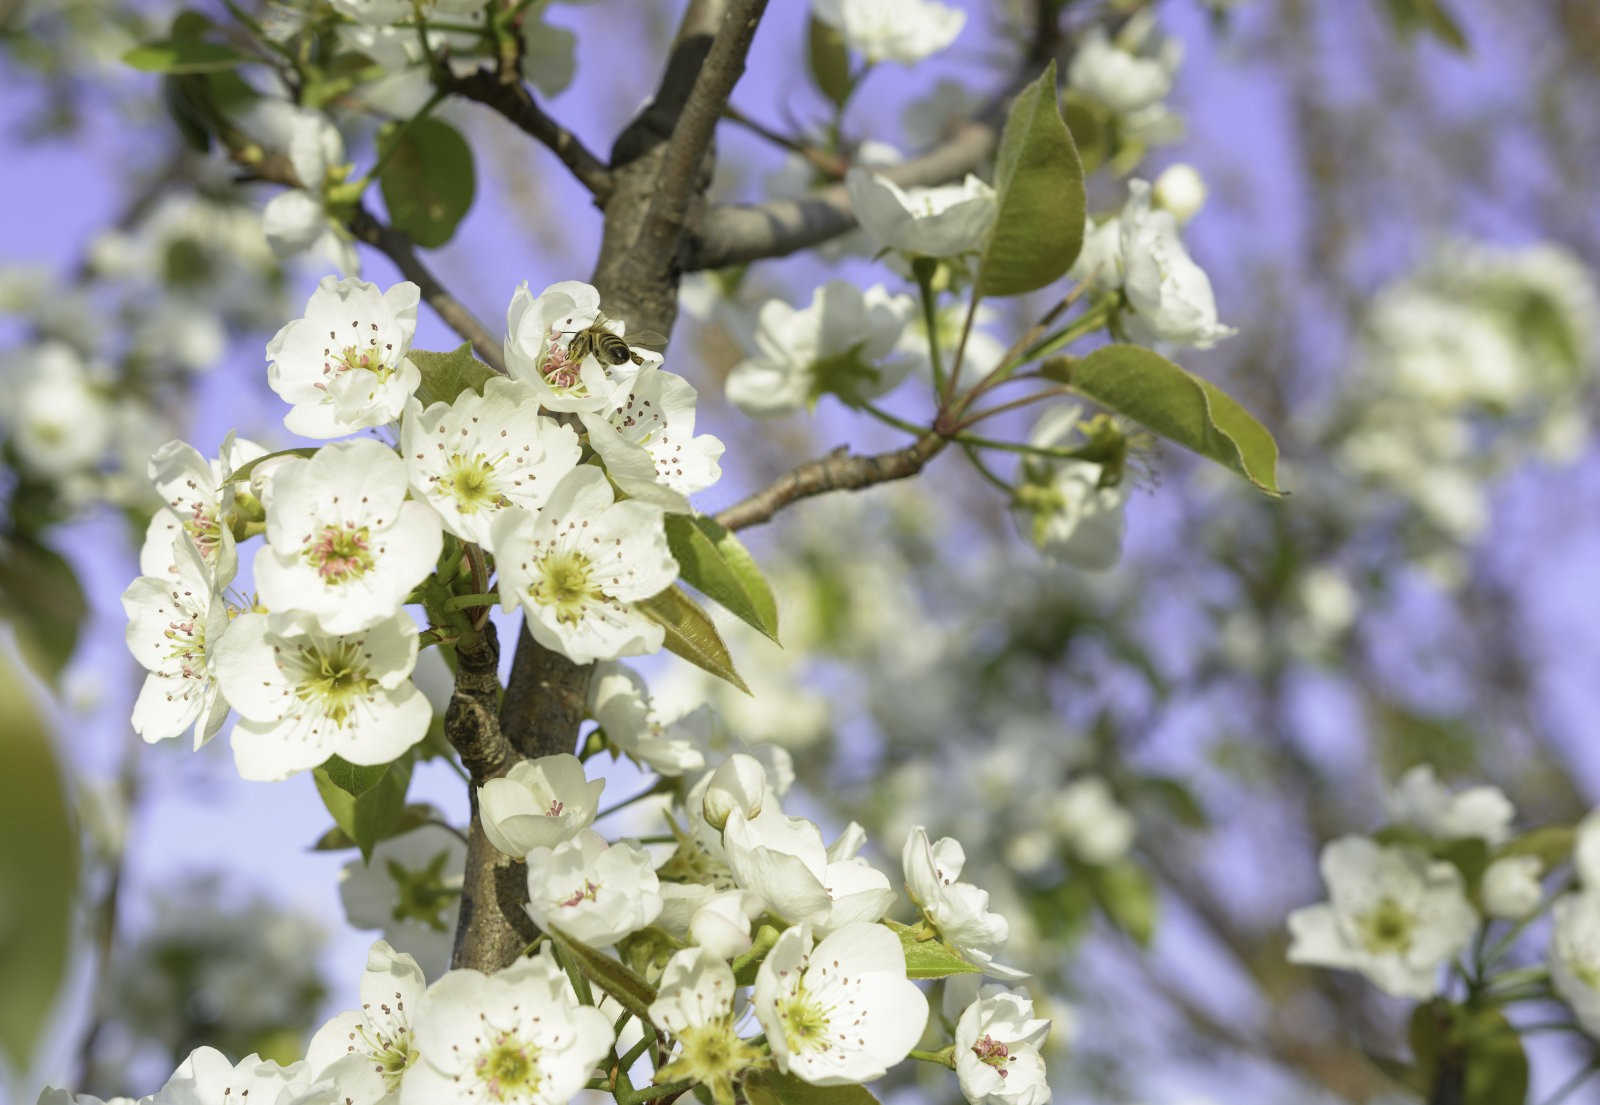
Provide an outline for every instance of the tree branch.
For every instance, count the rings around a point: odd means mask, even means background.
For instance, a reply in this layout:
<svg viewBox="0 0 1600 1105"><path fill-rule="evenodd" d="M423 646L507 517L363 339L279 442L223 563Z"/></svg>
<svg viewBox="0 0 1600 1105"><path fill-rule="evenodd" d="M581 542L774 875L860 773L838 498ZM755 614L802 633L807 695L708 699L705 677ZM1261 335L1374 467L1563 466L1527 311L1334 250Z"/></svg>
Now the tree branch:
<svg viewBox="0 0 1600 1105"><path fill-rule="evenodd" d="M896 451L867 455L849 455L844 445L824 457L801 464L766 488L717 514L716 520L731 531L767 522L781 509L794 501L838 490L854 490L914 476L948 444L948 439L930 430L911 445Z"/></svg>
<svg viewBox="0 0 1600 1105"><path fill-rule="evenodd" d="M495 625L491 622L475 633L465 633L455 642L457 668L452 696L445 713L443 734L460 755L475 787L505 773L513 760L513 749L502 732L498 717L501 693L498 673L499 649Z"/></svg>
<svg viewBox="0 0 1600 1105"><path fill-rule="evenodd" d="M513 124L551 150L577 179L603 204L613 188L612 173L599 158L590 151L574 133L556 121L543 110L520 79L505 80L491 69L483 68L465 76L443 73L437 79L437 85L441 90L462 96L493 109Z"/></svg>

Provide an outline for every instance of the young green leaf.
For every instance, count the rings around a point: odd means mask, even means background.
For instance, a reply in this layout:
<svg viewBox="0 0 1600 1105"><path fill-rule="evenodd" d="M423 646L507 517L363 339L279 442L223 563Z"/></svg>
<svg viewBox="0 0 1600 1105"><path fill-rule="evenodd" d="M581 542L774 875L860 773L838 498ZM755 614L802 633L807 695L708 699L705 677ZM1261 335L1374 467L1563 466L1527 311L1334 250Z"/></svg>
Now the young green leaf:
<svg viewBox="0 0 1600 1105"><path fill-rule="evenodd" d="M933 979L968 973L978 973L981 969L967 961L959 952L944 941L934 938L922 939L920 926L908 926L887 920L886 924L900 937L905 957L907 977L913 979Z"/></svg>
<svg viewBox="0 0 1600 1105"><path fill-rule="evenodd" d="M1452 1004L1442 998L1420 1005L1412 1015L1408 1035L1422 1084L1436 1101L1441 1087L1453 1088L1447 1099L1463 1105L1521 1105L1527 1099L1529 1066L1520 1036L1499 1008L1470 1009Z"/></svg>
<svg viewBox="0 0 1600 1105"><path fill-rule="evenodd" d="M1086 205L1083 170L1073 138L1061 114L1057 98L1055 62L1021 92L1011 106L998 147L994 179L997 207L996 222L980 261L977 291L986 296L1009 296L1031 291L1052 283L1071 267L1082 247Z"/></svg>
<svg viewBox="0 0 1600 1105"><path fill-rule="evenodd" d="M405 804L399 814L378 837L377 843L408 832L434 820L441 819L442 813L429 803ZM336 825L325 831L311 846L312 851L339 851L358 847L357 842L342 828Z"/></svg>
<svg viewBox="0 0 1600 1105"><path fill-rule="evenodd" d="M709 517L672 514L666 518L666 532L670 549L680 568L680 578L774 641L778 642L778 619L775 599L757 564L733 533Z"/></svg>
<svg viewBox="0 0 1600 1105"><path fill-rule="evenodd" d="M407 356L421 372L421 379L415 394L425 408L437 402L451 403L463 392L470 390L481 395L485 382L497 374L473 356L470 343L465 343L450 352L434 352L412 349Z"/></svg>
<svg viewBox="0 0 1600 1105"><path fill-rule="evenodd" d="M711 619L679 586L673 586L657 595L635 604L639 610L665 629L665 648L682 658L723 679L748 694L749 688L735 670L731 655Z"/></svg>
<svg viewBox="0 0 1600 1105"><path fill-rule="evenodd" d="M1148 946L1154 934L1156 903L1155 887L1146 872L1134 862L1124 859L1108 865L1086 868L1094 895L1109 920L1142 946Z"/></svg>
<svg viewBox="0 0 1600 1105"><path fill-rule="evenodd" d="M842 109L849 98L853 86L848 50L840 30L813 16L809 21L807 33L808 71L818 89L838 108Z"/></svg>
<svg viewBox="0 0 1600 1105"><path fill-rule="evenodd" d="M622 963L562 934L551 928L548 935L578 966L584 975L615 999L625 1009L645 1022L649 1020L648 1008L656 999L656 991L650 984Z"/></svg>
<svg viewBox="0 0 1600 1105"><path fill-rule="evenodd" d="M1238 403L1214 385L1145 348L1131 345L1108 345L1081 359L1062 358L1042 364L1041 370L1086 397L1242 475L1262 491L1275 496L1282 494L1276 483L1278 449L1270 433Z"/></svg>
<svg viewBox="0 0 1600 1105"><path fill-rule="evenodd" d="M231 69L252 59L227 46L203 41L197 38L175 38L141 45L126 52L122 57L124 63L142 71L175 75L210 73Z"/></svg>
<svg viewBox="0 0 1600 1105"><path fill-rule="evenodd" d="M742 1084L745 1097L750 1105L877 1105L877 1099L864 1087L858 1084L820 1086L807 1083L796 1077L772 1070L759 1072L749 1075Z"/></svg>
<svg viewBox="0 0 1600 1105"><path fill-rule="evenodd" d="M351 764L335 756L314 770L313 775L318 792L335 823L360 850L364 860L370 859L373 847L388 836L406 812L405 800L413 765L408 756L388 764L369 766Z"/></svg>
<svg viewBox="0 0 1600 1105"><path fill-rule="evenodd" d="M58 684L62 671L73 654L88 610L87 601L72 566L53 550L28 538L0 541L0 616L12 623L19 648L30 666L53 687Z"/></svg>
<svg viewBox="0 0 1600 1105"><path fill-rule="evenodd" d="M431 116L386 125L378 134L378 150L382 165L379 177L383 198L393 225L407 233L418 246L434 249L448 242L471 206L475 193L475 173L471 150L462 136L449 124Z"/></svg>

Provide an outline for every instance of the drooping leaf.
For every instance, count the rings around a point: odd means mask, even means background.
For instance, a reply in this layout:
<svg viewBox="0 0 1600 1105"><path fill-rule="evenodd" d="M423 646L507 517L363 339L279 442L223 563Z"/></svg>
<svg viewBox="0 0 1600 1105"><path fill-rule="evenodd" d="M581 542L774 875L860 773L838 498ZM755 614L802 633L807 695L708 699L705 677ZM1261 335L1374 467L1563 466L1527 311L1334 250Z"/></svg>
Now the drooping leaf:
<svg viewBox="0 0 1600 1105"><path fill-rule="evenodd" d="M711 619L680 587L674 586L653 597L636 603L639 610L665 629L665 648L682 658L723 679L748 694L749 688L735 670L731 655Z"/></svg>
<svg viewBox="0 0 1600 1105"><path fill-rule="evenodd" d="M231 69L252 59L227 46L194 38L183 37L143 44L128 51L121 57L124 63L143 71L174 75L211 73Z"/></svg>
<svg viewBox="0 0 1600 1105"><path fill-rule="evenodd" d="M978 289L985 296L1008 296L1035 290L1060 278L1075 261L1082 247L1086 204L1083 170L1073 138L1061 114L1057 96L1054 62L1019 94L1011 106L998 147L994 180L997 204L996 222L979 264Z"/></svg>
<svg viewBox="0 0 1600 1105"><path fill-rule="evenodd" d="M385 126L378 134L378 151L383 163L379 176L380 188L393 225L407 233L418 246L434 249L447 243L471 206L475 193L475 173L471 150L464 138L450 124L430 116Z"/></svg>
<svg viewBox="0 0 1600 1105"><path fill-rule="evenodd" d="M313 776L318 792L335 823L359 848L364 860L370 860L372 849L381 840L389 836L405 812L405 798L412 770L412 761L408 756L384 765L367 766L351 764L338 757L333 757L313 771Z"/></svg>
<svg viewBox="0 0 1600 1105"><path fill-rule="evenodd" d="M1495 853L1495 859L1511 856L1531 855L1539 858L1546 871L1566 861L1571 854L1576 840L1575 827L1562 825L1550 825L1533 830L1502 845Z"/></svg>
<svg viewBox="0 0 1600 1105"><path fill-rule="evenodd" d="M486 381L498 374L473 356L470 343L465 343L450 352L410 351L407 356L419 368L421 379L415 394L424 407L440 402L451 403L462 393L468 390L481 394Z"/></svg>
<svg viewBox="0 0 1600 1105"><path fill-rule="evenodd" d="M848 50L841 31L829 24L812 16L807 29L808 71L818 89L838 108L842 108L848 100L853 87Z"/></svg>
<svg viewBox="0 0 1600 1105"><path fill-rule="evenodd" d="M0 994L0 1056L13 1072L26 1071L65 976L73 934L73 904L77 888L79 848L49 730L37 712L19 673L0 663L0 825L0 838L7 842L0 850Z"/></svg>
<svg viewBox="0 0 1600 1105"><path fill-rule="evenodd" d="M1147 872L1131 860L1123 859L1107 865L1085 868L1096 900L1110 921L1142 946L1148 946L1154 934L1156 903L1155 888Z"/></svg>
<svg viewBox="0 0 1600 1105"><path fill-rule="evenodd" d="M380 843L384 840L407 833L431 821L440 819L442 815L435 807L427 803L405 804L400 813L381 834L376 842ZM342 828L336 825L323 833L311 846L312 851L339 851L358 847L357 842Z"/></svg>
<svg viewBox="0 0 1600 1105"><path fill-rule="evenodd" d="M776 602L770 588L755 561L733 533L708 516L667 515L666 532L670 549L680 568L680 578L774 641L778 641L778 619Z"/></svg>
<svg viewBox="0 0 1600 1105"><path fill-rule="evenodd" d="M909 926L890 921L885 922L900 938L905 956L907 977L913 979L934 979L969 973L978 973L980 968L966 960L957 950L944 941L934 938L922 939L920 926Z"/></svg>
<svg viewBox="0 0 1600 1105"><path fill-rule="evenodd" d="M64 558L48 547L26 538L0 541L0 616L12 623L20 649L31 667L52 686L58 685L61 673L73 654L89 608L76 574Z"/></svg>
<svg viewBox="0 0 1600 1105"><path fill-rule="evenodd" d="M645 1022L649 1020L648 1008L656 999L656 991L647 981L620 962L578 941L569 938L552 928L548 934L561 950L577 963L583 974L616 1000L625 1009Z"/></svg>
<svg viewBox="0 0 1600 1105"><path fill-rule="evenodd" d="M812 1085L796 1077L772 1070L754 1073L744 1080L743 1089L749 1105L877 1105L877 1099L863 1086L856 1084L829 1086Z"/></svg>
<svg viewBox="0 0 1600 1105"><path fill-rule="evenodd" d="M1103 406L1242 475L1263 492L1276 496L1282 493L1277 484L1278 449L1270 433L1236 401L1208 381L1187 372L1160 355L1139 346L1116 344L1098 348L1082 359L1060 358L1042 364L1041 370Z"/></svg>

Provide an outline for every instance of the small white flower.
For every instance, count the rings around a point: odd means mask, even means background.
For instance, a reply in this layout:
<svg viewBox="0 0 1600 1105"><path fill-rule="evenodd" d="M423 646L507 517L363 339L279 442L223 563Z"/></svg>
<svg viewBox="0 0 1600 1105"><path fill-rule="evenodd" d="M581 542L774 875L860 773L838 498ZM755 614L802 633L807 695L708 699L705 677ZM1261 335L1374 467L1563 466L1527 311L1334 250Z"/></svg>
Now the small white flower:
<svg viewBox="0 0 1600 1105"><path fill-rule="evenodd" d="M1512 855L1490 862L1483 874L1480 891L1485 913L1491 917L1512 920L1521 920L1530 916L1537 908L1543 896L1541 878L1543 865L1539 857L1531 855Z"/></svg>
<svg viewBox="0 0 1600 1105"><path fill-rule="evenodd" d="M369 863L358 857L343 866L339 876L339 895L349 924L356 929L379 929L388 943L415 958L424 975L437 975L449 967L457 909L465 865L466 845L455 833L435 825L424 825L376 844Z"/></svg>
<svg viewBox="0 0 1600 1105"><path fill-rule="evenodd" d="M860 167L850 169L846 182L853 212L876 246L929 257L949 257L981 249L998 212L993 188L969 173L962 183L905 190L881 175Z"/></svg>
<svg viewBox="0 0 1600 1105"><path fill-rule="evenodd" d="M537 413L538 401L530 385L497 376L487 381L482 395L467 389L450 404L436 403L425 409L413 398L408 404L401 434L401 450L412 486L439 514L450 533L491 550L491 524L505 508L516 507L532 511L544 505L560 479L576 466L582 454L575 430Z"/></svg>
<svg viewBox="0 0 1600 1105"><path fill-rule="evenodd" d="M667 547L661 508L633 500L618 502L602 470L585 464L563 478L536 516L520 510L504 510L492 525L502 607L508 611L520 602L527 613L527 627L536 640L579 664L660 649L664 629L631 605L669 587L679 571Z"/></svg>
<svg viewBox="0 0 1600 1105"><path fill-rule="evenodd" d="M1084 570L1105 570L1114 567L1120 557L1125 528L1125 508L1129 482L1125 473L1114 479L1105 467L1095 461L1074 458L1030 459L1024 468L1024 479L1015 492L1013 513L1020 532L1048 557ZM1043 413L1029 437L1030 444L1043 448L1064 448L1078 431L1080 411L1074 406L1059 406Z"/></svg>
<svg viewBox="0 0 1600 1105"><path fill-rule="evenodd" d="M642 678L634 670L619 662L606 662L597 666L590 683L588 714L599 723L610 743L637 763L665 776L676 776L703 768L706 759L689 728L710 710L705 706L681 719L665 720L654 707L648 690Z"/></svg>
<svg viewBox="0 0 1600 1105"><path fill-rule="evenodd" d="M1182 43L1175 39L1163 39L1152 57L1137 52L1152 27L1146 20L1129 25L1128 32L1113 43L1102 26L1094 25L1079 40L1066 76L1068 86L1118 115L1132 114L1159 104L1171 91L1174 77L1182 59Z"/></svg>
<svg viewBox="0 0 1600 1105"><path fill-rule="evenodd" d="M1097 291L1114 291L1122 286L1125 274L1121 240L1121 215L1113 214L1097 223L1091 218L1087 218L1082 248L1068 274L1074 281L1088 283Z"/></svg>
<svg viewBox="0 0 1600 1105"><path fill-rule="evenodd" d="M770 300L761 307L754 339L755 355L735 365L726 382L728 399L747 413L758 415L778 414L814 405L821 394L837 394L848 403L873 398L894 388L910 368L906 359L890 357L916 308L908 295L889 295L880 284L863 292L852 283L836 279L816 288L808 307L797 309L780 300Z"/></svg>
<svg viewBox="0 0 1600 1105"><path fill-rule="evenodd" d="M595 947L605 947L651 924L663 909L659 883L648 853L638 846L627 843L608 844L604 837L590 830L585 830L553 848L535 848L527 854L529 900L526 909L540 929L554 928L572 938Z"/></svg>
<svg viewBox="0 0 1600 1105"><path fill-rule="evenodd" d="M576 336L596 325L600 315L598 290L579 281L564 281L548 286L535 298L524 283L517 288L509 307L504 352L510 377L530 383L540 403L549 410L567 412L596 411L607 414L619 407L639 369L630 361L619 365L602 364L593 354L575 358L572 348ZM605 328L621 336L626 331L621 320L606 319ZM646 350L636 350L647 363L659 363L659 356Z"/></svg>
<svg viewBox="0 0 1600 1105"><path fill-rule="evenodd" d="M1584 889L1600 890L1600 808L1591 812L1578 822L1575 832L1573 863L1576 875Z"/></svg>
<svg viewBox="0 0 1600 1105"><path fill-rule="evenodd" d="M478 806L485 835L498 850L520 860L535 848L551 847L569 839L593 823L605 779L588 780L582 763L572 754L564 753L517 762L504 777L491 779L478 789Z"/></svg>
<svg viewBox="0 0 1600 1105"><path fill-rule="evenodd" d="M677 1039L678 1054L656 1077L662 1082L690 1079L707 1085L718 1105L733 1105L733 1082L743 1071L761 1061L760 1051L740 1038L734 1028L734 997L738 988L728 963L705 948L690 948L676 952L664 967L656 998L648 1010L651 1021Z"/></svg>
<svg viewBox="0 0 1600 1105"><path fill-rule="evenodd" d="M608 412L579 411L591 447L599 454L611 479L632 498L654 503L671 512L689 512L688 496L713 485L722 475L718 461L726 446L713 435L694 436L696 391L685 379L651 364L641 369L621 401L621 407Z"/></svg>
<svg viewBox="0 0 1600 1105"><path fill-rule="evenodd" d="M1176 163L1168 167L1158 175L1153 185L1152 200L1156 206L1171 213L1180 226L1190 221L1204 206L1207 195L1206 185L1198 170L1186 163Z"/></svg>
<svg viewBox="0 0 1600 1105"><path fill-rule="evenodd" d="M1487 785L1472 787L1454 794L1440 782L1432 765L1413 766L1403 775L1388 799L1389 814L1395 822L1416 827L1425 833L1443 840L1479 838L1492 847L1505 842L1510 836L1514 807L1502 791Z"/></svg>
<svg viewBox="0 0 1600 1105"><path fill-rule="evenodd" d="M1549 957L1552 984L1559 995L1571 1008L1586 1032L1593 1036L1600 1036L1600 893L1591 888L1562 896L1553 907L1554 922Z"/></svg>
<svg viewBox="0 0 1600 1105"><path fill-rule="evenodd" d="M981 997L966 1008L955 1027L955 1056L957 1077L963 1094L972 1105L1043 1105L1051 1099L1041 1050L1050 1028L1050 1020L1033 1017L1033 1004L1027 996L987 987Z"/></svg>
<svg viewBox="0 0 1600 1105"><path fill-rule="evenodd" d="M747 820L757 818L771 792L764 767L753 757L741 753L731 756L711 774L702 799L702 810L705 821L720 832L730 815L736 808Z"/></svg>
<svg viewBox="0 0 1600 1105"><path fill-rule="evenodd" d="M217 1105L222 1102L275 1102L281 1093L306 1088L310 1085L304 1062L286 1068L253 1053L234 1065L221 1053L211 1047L201 1047L191 1053L150 1100L151 1105Z"/></svg>
<svg viewBox="0 0 1600 1105"><path fill-rule="evenodd" d="M859 923L842 927L813 947L809 924L786 929L759 966L751 1001L779 1070L815 1085L840 1085L870 1081L884 1075L889 1067L903 1060L921 1036L927 1020L927 1001L920 989L906 978L904 954L898 937L883 925Z"/></svg>
<svg viewBox="0 0 1600 1105"><path fill-rule="evenodd" d="M987 973L1004 978L1024 977L1022 973L993 962L994 949L1009 937L1009 924L1004 916L989 910L989 893L972 884L958 881L966 858L960 843L949 836L931 844L923 827L917 826L908 836L902 851L902 864L909 896L938 930L940 936Z"/></svg>
<svg viewBox="0 0 1600 1105"><path fill-rule="evenodd" d="M439 517L423 503L407 499L406 467L390 448L370 438L325 445L310 459L292 458L275 467L266 495L266 547L256 558L254 570L261 601L271 611L307 611L330 633L350 633L396 614L413 588L432 572L443 546Z"/></svg>
<svg viewBox="0 0 1600 1105"><path fill-rule="evenodd" d="M141 572L147 575L170 574L174 536L181 532L217 574L220 586L232 580L236 567L236 553L228 516L234 506L236 487L231 473L267 453L261 446L230 433L223 442L218 459L209 461L187 443L175 439L159 447L148 460L148 475L165 505L151 520L140 556Z"/></svg>
<svg viewBox="0 0 1600 1105"><path fill-rule="evenodd" d="M348 1105L373 1105L393 1102L405 1075L417 1058L412 1039L412 1024L427 985L423 974L414 957L398 952L381 939L372 946L360 984L361 1009L338 1014L319 1029L307 1046L307 1064L318 1079L334 1076Z"/></svg>
<svg viewBox="0 0 1600 1105"><path fill-rule="evenodd" d="M762 905L755 896L741 890L713 892L693 911L688 924L687 935L692 943L722 958L731 959L742 954L752 946L751 927L754 913L758 916Z"/></svg>
<svg viewBox="0 0 1600 1105"><path fill-rule="evenodd" d="M337 279L324 277L308 301L303 317L285 325L267 345L268 381L273 390L292 407L284 420L287 429L306 438L326 439L397 421L420 381L420 371L407 357L415 331L420 289L414 283L402 282L381 293L376 286L353 278Z"/></svg>
<svg viewBox="0 0 1600 1105"><path fill-rule="evenodd" d="M964 12L935 0L812 0L811 10L814 17L838 30L849 48L861 54L869 62L891 61L910 65L947 48L962 31L966 17Z"/></svg>
<svg viewBox="0 0 1600 1105"><path fill-rule="evenodd" d="M1136 822L1130 813L1117 802L1106 782L1098 777L1087 777L1068 784L1053 801L1049 814L1053 828L1080 859L1087 863L1101 865L1113 862L1126 854L1136 833Z"/></svg>
<svg viewBox="0 0 1600 1105"><path fill-rule="evenodd" d="M69 345L50 341L19 357L9 365L12 391L3 417L10 430L12 444L25 465L41 475L57 477L96 466L112 442L113 416L108 396L96 387L80 356Z"/></svg>
<svg viewBox="0 0 1600 1105"><path fill-rule="evenodd" d="M616 1037L610 1021L600 1009L579 1005L570 984L545 947L541 953L490 976L474 970L451 970L430 988L415 1022L413 1039L421 1057L401 1087L400 1105L484 1105L567 1105L579 1092Z"/></svg>
<svg viewBox="0 0 1600 1105"><path fill-rule="evenodd" d="M261 214L262 228L271 251L282 259L306 252L335 266L343 273L359 273L359 259L351 241L339 230L325 207L325 189L348 171L342 137L331 121L319 112L299 108L282 101L267 101L252 112L250 121L260 130L268 148L285 150L302 188L283 191L268 201Z"/></svg>
<svg viewBox="0 0 1600 1105"><path fill-rule="evenodd" d="M351 635L334 635L320 629L307 614L246 614L237 617L216 647L216 671L223 696L241 717L231 734L236 766L245 779L276 780L319 765L335 754L355 764L374 765L392 761L424 737L433 715L430 705L409 679L417 655L418 629L403 612Z"/></svg>
<svg viewBox="0 0 1600 1105"><path fill-rule="evenodd" d="M1206 350L1237 331L1219 323L1213 290L1205 271L1191 259L1178 233L1177 221L1170 212L1152 208L1149 183L1137 179L1129 181L1129 199L1118 220L1124 271L1123 289L1134 315L1128 321L1132 332L1146 339Z"/></svg>
<svg viewBox="0 0 1600 1105"><path fill-rule="evenodd" d="M215 650L228 627L228 607L217 587L215 576L188 541L177 537L167 559L173 562L171 573L161 577L145 575L136 579L122 594L122 604L129 621L125 636L130 651L148 673L132 712L133 728L147 743L165 740L193 726L196 749L215 735L228 711L217 681Z"/></svg>
<svg viewBox="0 0 1600 1105"><path fill-rule="evenodd" d="M1321 868L1331 901L1296 910L1287 920L1292 939L1288 961L1361 971L1379 988L1395 996L1424 1000L1440 992L1440 969L1467 946L1478 926L1478 917L1466 897L1459 869L1408 847L1383 847L1364 837L1347 836L1329 843L1322 852Z"/></svg>
<svg viewBox="0 0 1600 1105"><path fill-rule="evenodd" d="M737 807L729 813L722 835L727 861L740 886L761 897L775 915L793 924L809 922L820 932L830 932L852 923L879 921L892 906L897 895L885 875L854 854L860 840L849 830L831 849L824 846L820 829L807 819L786 817L775 800L767 802L759 817L747 820Z"/></svg>

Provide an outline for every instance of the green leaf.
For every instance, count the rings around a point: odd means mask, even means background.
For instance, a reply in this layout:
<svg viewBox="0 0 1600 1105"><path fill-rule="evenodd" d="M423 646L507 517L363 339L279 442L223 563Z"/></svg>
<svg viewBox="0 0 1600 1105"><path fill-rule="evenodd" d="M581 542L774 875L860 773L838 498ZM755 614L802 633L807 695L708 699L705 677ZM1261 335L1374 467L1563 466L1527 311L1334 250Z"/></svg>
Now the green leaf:
<svg viewBox="0 0 1600 1105"><path fill-rule="evenodd" d="M0 838L9 843L0 849L0 994L0 1056L12 1072L28 1071L30 1057L49 1018L66 971L74 931L74 900L77 889L79 847L49 731L35 707L19 673L6 664L0 667L0 725L5 733L0 764Z"/></svg>
<svg viewBox="0 0 1600 1105"><path fill-rule="evenodd" d="M1133 789L1136 796L1143 797L1159 805L1175 820L1186 827L1197 829L1210 828L1210 818L1204 807L1192 791L1181 782L1172 777L1151 775L1136 778L1133 783Z"/></svg>
<svg viewBox="0 0 1600 1105"><path fill-rule="evenodd" d="M399 814L379 836L377 842L401 835L431 821L440 819L442 815L435 807L427 803L406 804ZM359 847L357 843L343 828L335 826L323 833L311 847L312 851L336 851Z"/></svg>
<svg viewBox="0 0 1600 1105"><path fill-rule="evenodd" d="M370 860L372 849L379 841L393 834L393 829L405 812L405 798L412 770L411 758L405 757L387 764L368 766L352 764L338 757L333 757L313 771L313 776L318 792L335 823L359 848L364 860Z"/></svg>
<svg viewBox="0 0 1600 1105"><path fill-rule="evenodd" d="M465 343L450 352L410 351L407 356L419 368L421 380L415 394L425 408L437 402L451 403L463 392L470 390L481 395L486 381L498 374L473 356L470 343Z"/></svg>
<svg viewBox="0 0 1600 1105"><path fill-rule="evenodd" d="M1154 934L1156 903L1155 888L1147 873L1132 860L1124 859L1108 865L1084 868L1096 899L1111 922L1142 946L1148 946Z"/></svg>
<svg viewBox="0 0 1600 1105"><path fill-rule="evenodd" d="M670 549L680 568L680 578L774 641L778 642L778 617L775 599L757 564L733 533L710 517L673 514L666 517L666 532Z"/></svg>
<svg viewBox="0 0 1600 1105"><path fill-rule="evenodd" d="M122 57L123 62L141 71L171 74L195 74L216 72L231 69L252 59L224 45L202 41L196 38L181 37L141 45L126 52Z"/></svg>
<svg viewBox="0 0 1600 1105"><path fill-rule="evenodd" d="M648 1007L656 1000L656 991L649 983L620 962L582 943L566 936L551 928L547 933L554 942L576 962L584 975L613 997L628 1011L648 1023L649 1019Z"/></svg>
<svg viewBox="0 0 1600 1105"><path fill-rule="evenodd" d="M30 666L53 687L59 685L59 677L74 652L89 608L80 584L70 564L55 551L30 539L17 538L0 542L0 615L13 624L19 647Z"/></svg>
<svg viewBox="0 0 1600 1105"><path fill-rule="evenodd" d="M1078 151L1085 176L1093 173L1109 157L1111 118L1106 109L1076 92L1068 91L1061 99L1062 114Z"/></svg>
<svg viewBox="0 0 1600 1105"><path fill-rule="evenodd" d="M1411 1018L1408 1035L1418 1069L1419 1080L1430 1100L1448 1100L1464 1105L1524 1105L1528 1088L1528 1063L1519 1034L1498 1008L1467 1009L1437 998L1418 1007Z"/></svg>
<svg viewBox="0 0 1600 1105"><path fill-rule="evenodd" d="M994 180L998 208L995 224L980 263L977 289L982 295L1005 296L1028 292L1052 283L1069 269L1082 248L1086 206L1083 169L1071 134L1061 115L1057 97L1055 66L1053 60L1041 75L1018 95L1010 108L998 147Z"/></svg>
<svg viewBox="0 0 1600 1105"><path fill-rule="evenodd" d="M418 246L431 249L447 244L472 204L475 192L475 174L471 150L466 141L451 125L433 117L421 117L405 123L389 123L378 132L378 152L382 165L379 177L383 198L393 225L407 233Z"/></svg>
<svg viewBox="0 0 1600 1105"><path fill-rule="evenodd" d="M837 28L813 16L809 21L807 33L808 71L816 86L837 108L842 109L850 97L854 84L850 68L849 52L842 34Z"/></svg>
<svg viewBox="0 0 1600 1105"><path fill-rule="evenodd" d="M980 972L980 968L972 964L946 942L935 938L923 939L919 935L926 931L921 925L908 926L891 921L884 922L899 935L905 957L907 977L913 979L935 979L960 974Z"/></svg>
<svg viewBox="0 0 1600 1105"><path fill-rule="evenodd" d="M665 647L676 655L721 678L748 694L749 688L735 670L731 655L711 619L680 587L674 586L653 597L636 603L637 609L665 629Z"/></svg>
<svg viewBox="0 0 1600 1105"><path fill-rule="evenodd" d="M1576 832L1574 826L1550 825L1529 832L1501 846L1495 853L1496 859L1511 856L1530 855L1538 857L1547 871L1568 860L1574 847Z"/></svg>
<svg viewBox="0 0 1600 1105"><path fill-rule="evenodd" d="M772 1070L754 1073L747 1077L742 1084L746 1100L752 1105L877 1105L877 1099L864 1087L858 1084L819 1086L805 1082L796 1077Z"/></svg>
<svg viewBox="0 0 1600 1105"><path fill-rule="evenodd" d="M1236 401L1208 381L1187 372L1162 356L1140 346L1113 344L1098 349L1081 359L1061 358L1044 363L1040 370L1103 406L1242 475L1262 491L1275 496L1283 494L1276 484L1278 449L1270 433Z"/></svg>
<svg viewBox="0 0 1600 1105"><path fill-rule="evenodd" d="M1464 54L1470 51L1469 43L1459 21L1440 0L1382 0L1397 33L1409 39L1420 33L1429 33L1451 49Z"/></svg>

